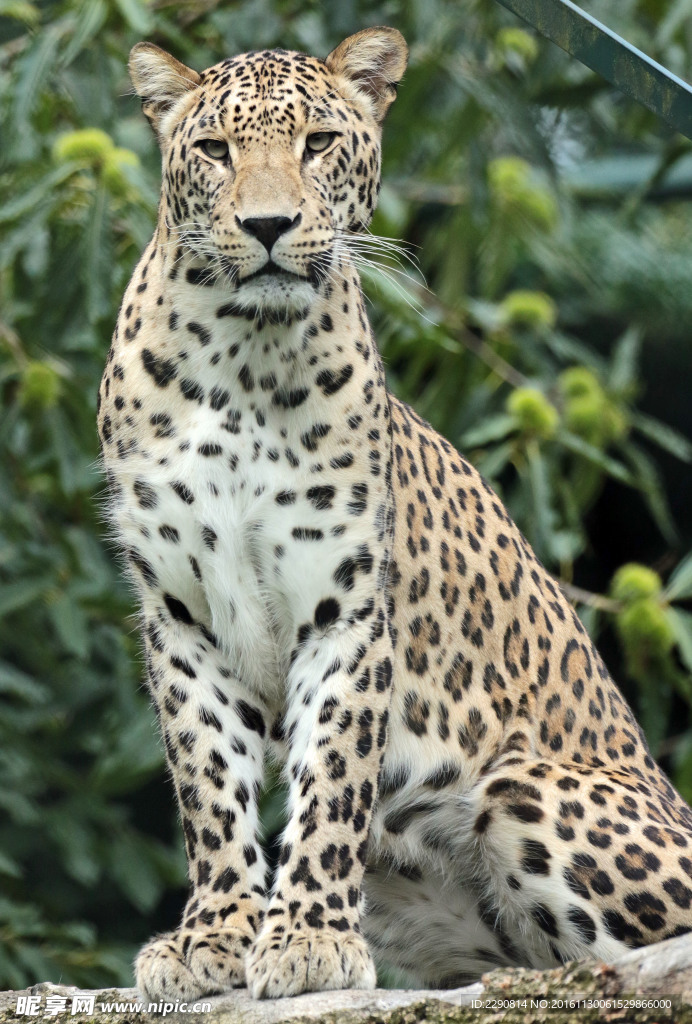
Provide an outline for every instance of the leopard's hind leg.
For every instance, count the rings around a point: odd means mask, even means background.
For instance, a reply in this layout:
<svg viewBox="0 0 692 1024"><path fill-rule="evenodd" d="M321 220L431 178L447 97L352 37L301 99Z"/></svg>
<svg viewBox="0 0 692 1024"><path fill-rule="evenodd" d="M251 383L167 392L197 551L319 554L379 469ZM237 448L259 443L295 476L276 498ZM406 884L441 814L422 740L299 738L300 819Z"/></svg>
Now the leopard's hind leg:
<svg viewBox="0 0 692 1024"><path fill-rule="evenodd" d="M692 832L672 803L668 821L663 818L665 801L626 771L513 757L482 777L468 794L450 795L445 801L408 800L405 831L390 839L391 850L375 850L365 881L366 911L364 931L378 959L405 971L414 983L437 987L467 984L495 966L521 965L545 968L579 957L612 960L629 949L692 930Z"/></svg>
<svg viewBox="0 0 692 1024"><path fill-rule="evenodd" d="M515 758L484 777L471 792L472 818L469 822L478 878L488 897L488 909L522 952L527 964L540 967L583 957L611 960L631 947L642 946L692 929L692 833L671 804L669 820L664 819L666 800L627 770Z"/></svg>

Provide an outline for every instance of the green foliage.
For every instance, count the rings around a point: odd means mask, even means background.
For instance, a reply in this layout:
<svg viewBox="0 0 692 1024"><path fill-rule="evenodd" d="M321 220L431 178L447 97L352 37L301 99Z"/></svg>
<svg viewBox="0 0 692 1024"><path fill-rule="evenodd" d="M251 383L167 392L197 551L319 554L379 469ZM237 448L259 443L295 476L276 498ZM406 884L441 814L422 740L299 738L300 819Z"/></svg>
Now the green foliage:
<svg viewBox="0 0 692 1024"><path fill-rule="evenodd" d="M554 436L559 422L559 413L537 388L522 387L515 390L509 395L506 405L507 412L515 420L517 428L523 434L546 440Z"/></svg>
<svg viewBox="0 0 692 1024"><path fill-rule="evenodd" d="M372 315L393 388L474 460L501 493L540 556L564 580L607 591L620 539L617 525L605 539L598 527L610 500L641 525L642 547L621 557L653 562L668 581L662 590L644 566L617 576L611 597L590 597L581 610L642 718L655 753L668 753L675 782L692 798L692 611L692 555L676 565L692 537L679 534L668 504L692 459L692 444L648 409L643 364L655 394L661 365L672 365L685 408L692 273L689 145L492 3L469 0L359 0L150 3L143 0L14 0L0 4L2 150L0 159L0 491L4 496L0 533L0 809L0 987L51 979L86 985L129 982L133 950L154 928L174 925L162 892L184 883L184 865L154 723L142 691L131 600L103 536L95 425L95 395L120 297L155 219L159 166L154 140L127 88L126 63L129 46L147 36L198 69L245 49L279 45L325 54L346 34L368 24L395 23L411 43L411 63L385 131L384 187L373 231L411 241L423 274L386 259L389 274L367 273ZM591 5L594 13L683 77L690 77L685 3L663 12L646 0ZM267 830L281 826L280 791L274 785L262 801ZM613 636L623 643L624 663L619 663Z"/></svg>

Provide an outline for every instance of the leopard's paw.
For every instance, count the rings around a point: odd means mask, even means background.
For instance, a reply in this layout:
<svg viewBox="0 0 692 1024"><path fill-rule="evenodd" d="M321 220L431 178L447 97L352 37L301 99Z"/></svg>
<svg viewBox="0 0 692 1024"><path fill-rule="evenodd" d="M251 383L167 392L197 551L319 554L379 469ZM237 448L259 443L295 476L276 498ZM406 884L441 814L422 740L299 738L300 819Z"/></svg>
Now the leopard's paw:
<svg viewBox="0 0 692 1024"><path fill-rule="evenodd" d="M303 932L288 931L284 934L268 931L259 936L248 956L246 968L247 984L251 994L255 999L291 996L304 992L349 988L368 989L375 987L376 975L374 964L365 941L361 935L351 932L346 935L326 930Z"/></svg>
<svg viewBox="0 0 692 1024"><path fill-rule="evenodd" d="M245 985L245 959L254 937L238 929L201 931L184 929L155 937L139 952L135 963L136 985L143 997L152 1002L195 999Z"/></svg>

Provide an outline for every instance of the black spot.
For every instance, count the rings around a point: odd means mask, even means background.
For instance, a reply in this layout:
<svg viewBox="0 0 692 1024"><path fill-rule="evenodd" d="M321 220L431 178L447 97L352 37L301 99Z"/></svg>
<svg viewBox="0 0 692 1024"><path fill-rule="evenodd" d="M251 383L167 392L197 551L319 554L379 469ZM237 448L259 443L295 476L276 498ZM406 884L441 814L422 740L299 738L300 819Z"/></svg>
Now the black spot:
<svg viewBox="0 0 692 1024"><path fill-rule="evenodd" d="M561 821L556 822L555 830L557 835L562 841L570 841L574 839L576 834L574 829L570 826L566 825Z"/></svg>
<svg viewBox="0 0 692 1024"><path fill-rule="evenodd" d="M171 487L181 500L187 504L191 504L195 501L194 496L189 488L184 483L177 481L170 484Z"/></svg>
<svg viewBox="0 0 692 1024"><path fill-rule="evenodd" d="M197 322L192 321L187 323L187 330L196 335L202 345L206 345L210 343L212 339L209 330ZM188 272L188 281L189 279L189 270Z"/></svg>
<svg viewBox="0 0 692 1024"><path fill-rule="evenodd" d="M310 501L317 510L325 510L332 507L332 503L336 490L332 485L312 486L307 492L307 496Z"/></svg>
<svg viewBox="0 0 692 1024"><path fill-rule="evenodd" d="M220 891L227 893L241 880L234 868L228 867L222 871L214 882L213 890L217 892Z"/></svg>
<svg viewBox="0 0 692 1024"><path fill-rule="evenodd" d="M147 348L142 350L141 358L144 368L154 379L157 386L164 388L177 376L177 369L172 361L158 358Z"/></svg>
<svg viewBox="0 0 692 1024"><path fill-rule="evenodd" d="M230 401L230 394L227 390L214 386L210 393L210 406L212 409L217 411L223 408Z"/></svg>
<svg viewBox="0 0 692 1024"><path fill-rule="evenodd" d="M631 924L618 912L608 908L603 915L603 922L608 932L612 937L629 945L634 946L639 946L643 944L642 932L635 926Z"/></svg>
<svg viewBox="0 0 692 1024"><path fill-rule="evenodd" d="M310 909L305 915L305 920L309 927L316 929L320 929L324 927L324 922L322 918L324 912L324 908L321 904L314 902Z"/></svg>
<svg viewBox="0 0 692 1024"><path fill-rule="evenodd" d="M563 877L571 891L587 900L591 900L591 895L586 885L575 873L570 867L563 868Z"/></svg>
<svg viewBox="0 0 692 1024"><path fill-rule="evenodd" d="M264 719L259 709L243 700L237 700L235 706L236 712L245 726L250 730L258 733L260 737L264 737L265 733L265 724Z"/></svg>
<svg viewBox="0 0 692 1024"><path fill-rule="evenodd" d="M596 928L595 923L589 914L580 908L575 906L569 906L567 915L570 922L574 924L583 940L588 943L593 943L596 937Z"/></svg>
<svg viewBox="0 0 692 1024"><path fill-rule="evenodd" d="M211 457L220 455L223 453L223 449L221 445L214 443L204 443L199 445L197 449L198 453L205 457Z"/></svg>
<svg viewBox="0 0 692 1024"><path fill-rule="evenodd" d="M555 938L559 938L559 933L556 920L550 910L544 904L535 904L530 911L531 915L541 929L547 934Z"/></svg>
<svg viewBox="0 0 692 1024"><path fill-rule="evenodd" d="M208 270L201 268L189 267L186 273L186 278L189 283L196 286L205 286L210 287L214 285L214 277Z"/></svg>
<svg viewBox="0 0 692 1024"><path fill-rule="evenodd" d="M311 541L319 541L323 539L324 535L321 529L305 527L294 527L291 532L292 537L297 540L302 541L306 540Z"/></svg>
<svg viewBox="0 0 692 1024"><path fill-rule="evenodd" d="M676 905L686 910L689 909L692 896L692 890L684 884L678 879L672 877L663 882L663 889L671 898Z"/></svg>
<svg viewBox="0 0 692 1024"><path fill-rule="evenodd" d="M182 602L169 594L164 594L164 600L172 617L178 621L191 625L194 621L186 605Z"/></svg>
<svg viewBox="0 0 692 1024"><path fill-rule="evenodd" d="M194 669L187 660L172 654L170 661L171 665L181 671L189 678L196 678L196 673Z"/></svg>
<svg viewBox="0 0 692 1024"><path fill-rule="evenodd" d="M314 619L315 625L319 628L323 628L338 620L341 611L339 602L333 598L328 598L319 602L315 610Z"/></svg>
<svg viewBox="0 0 692 1024"><path fill-rule="evenodd" d="M202 834L202 842L209 850L214 851L220 849L222 842L219 835L208 828L204 828Z"/></svg>
<svg viewBox="0 0 692 1024"><path fill-rule="evenodd" d="M524 853L521 863L522 868L529 874L539 874L548 875L550 872L549 862L551 855L545 844L538 840L528 839L524 841Z"/></svg>
<svg viewBox="0 0 692 1024"><path fill-rule="evenodd" d="M214 552L216 543L218 539L217 535L211 527L205 525L202 528L202 537L204 545Z"/></svg>
<svg viewBox="0 0 692 1024"><path fill-rule="evenodd" d="M329 369L325 369L318 374L316 378L316 383L321 389L325 396L329 396L339 391L351 378L353 374L353 365L347 364L337 374Z"/></svg>
<svg viewBox="0 0 692 1024"><path fill-rule="evenodd" d="M134 483L133 488L136 498L137 496L139 506L145 509L152 509L157 507L158 503L158 499L155 489L142 480L138 479Z"/></svg>
<svg viewBox="0 0 692 1024"><path fill-rule="evenodd" d="M150 563L135 549L131 549L129 553L129 558L133 565L139 570L148 586L154 588L158 583L158 579L154 570Z"/></svg>
<svg viewBox="0 0 692 1024"><path fill-rule="evenodd" d="M485 810L479 814L474 823L474 832L479 835L484 833L487 829L492 819L491 813L489 810Z"/></svg>
<svg viewBox="0 0 692 1024"><path fill-rule="evenodd" d="M331 427L329 424L319 422L312 425L309 430L302 433L301 438L301 443L306 450L310 452L315 452L318 448L318 442L329 434Z"/></svg>
<svg viewBox="0 0 692 1024"><path fill-rule="evenodd" d="M527 823L540 821L544 817L544 813L541 808L532 804L524 803L512 803L506 807L507 812L516 818Z"/></svg>
<svg viewBox="0 0 692 1024"><path fill-rule="evenodd" d="M198 403L202 403L204 399L204 392L201 386L195 381L186 378L180 381L179 386L184 398L189 401L197 401Z"/></svg>
<svg viewBox="0 0 692 1024"><path fill-rule="evenodd" d="M323 887L313 875L310 869L308 856L303 856L300 859L296 868L290 876L291 883L295 886L299 882L303 883L308 891L314 891L319 890Z"/></svg>
<svg viewBox="0 0 692 1024"><path fill-rule="evenodd" d="M238 375L241 385L246 392L251 392L254 388L254 378L249 368L246 364L241 367Z"/></svg>
<svg viewBox="0 0 692 1024"><path fill-rule="evenodd" d="M272 401L273 405L287 409L293 409L303 404L309 395L309 390L305 388L301 388L290 390L283 388L278 388L274 393Z"/></svg>
<svg viewBox="0 0 692 1024"><path fill-rule="evenodd" d="M455 765L451 764L444 764L437 770L425 778L424 785L435 790L440 790L455 783L458 779L461 773L459 768Z"/></svg>

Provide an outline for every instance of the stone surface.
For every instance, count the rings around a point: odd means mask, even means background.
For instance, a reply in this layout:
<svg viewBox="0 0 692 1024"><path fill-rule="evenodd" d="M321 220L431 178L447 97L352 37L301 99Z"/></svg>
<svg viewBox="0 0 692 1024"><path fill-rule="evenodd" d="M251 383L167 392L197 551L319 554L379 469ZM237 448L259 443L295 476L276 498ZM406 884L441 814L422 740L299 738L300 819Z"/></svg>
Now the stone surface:
<svg viewBox="0 0 692 1024"><path fill-rule="evenodd" d="M377 990L366 992L353 990L308 994L288 999L256 1002L242 989L204 1000L208 1008L182 1012L172 1007L154 1014L141 1005L135 989L85 991L44 982L22 992L0 992L0 1024L18 1021L55 1021L59 1024L136 1024L164 1016L169 1024L375 1024L490 1024L546 1021L552 1024L587 1024L692 1024L692 936L685 936L631 952L614 963L580 962L551 970L511 969L494 971L472 986L444 991ZM38 999L38 1015L17 1014L18 1000ZM94 1011L72 1012L73 998L94 1000ZM103 1006L119 1002L120 1008ZM47 1015L48 1006L58 1011Z"/></svg>

